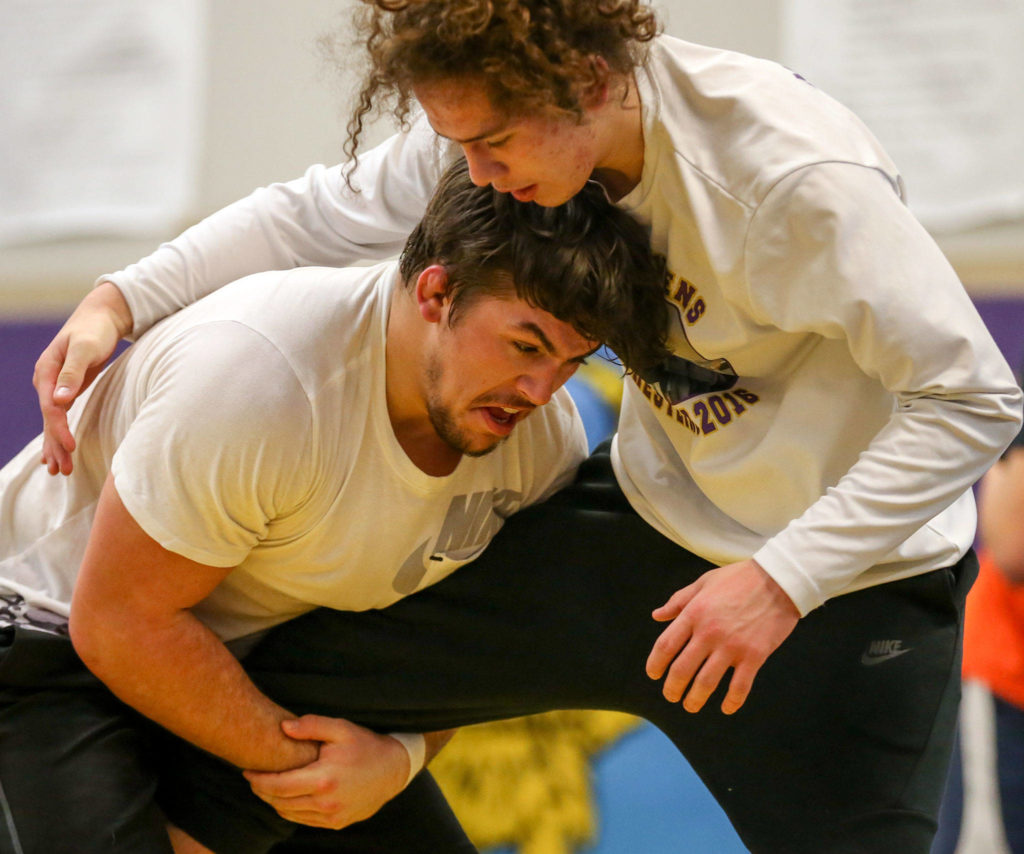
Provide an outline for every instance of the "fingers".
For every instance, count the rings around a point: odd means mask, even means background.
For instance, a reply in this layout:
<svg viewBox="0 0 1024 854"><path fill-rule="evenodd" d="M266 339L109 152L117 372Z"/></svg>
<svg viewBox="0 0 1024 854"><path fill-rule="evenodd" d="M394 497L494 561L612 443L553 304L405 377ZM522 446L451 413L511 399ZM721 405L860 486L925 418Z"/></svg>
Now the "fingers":
<svg viewBox="0 0 1024 854"><path fill-rule="evenodd" d="M752 688L754 680L760 665L742 664L736 668L730 681L730 687L720 709L724 714L731 715L740 709L745 702Z"/></svg>
<svg viewBox="0 0 1024 854"><path fill-rule="evenodd" d="M692 634L692 627L688 619L678 616L658 637L648 657L645 668L647 675L653 679L660 679L679 654L684 650Z"/></svg>
<svg viewBox="0 0 1024 854"><path fill-rule="evenodd" d="M281 725L283 730L288 737L298 740L335 741L349 734L354 725L343 719L314 715L305 715L298 718L285 720Z"/></svg>
<svg viewBox="0 0 1024 854"><path fill-rule="evenodd" d="M57 411L44 411L43 445L40 460L42 464L47 466L49 474L54 475L60 473L66 475L70 474L73 468L72 454L77 444L67 424L66 414L63 410Z"/></svg>
<svg viewBox="0 0 1024 854"><path fill-rule="evenodd" d="M70 474L73 468L72 457L76 444L67 422L67 410L73 401L81 380L72 388L67 385L67 380L62 368L65 364L64 341L60 336L50 344L37 361L32 381L36 389L43 421L44 442L40 462L46 466L49 474Z"/></svg>
<svg viewBox="0 0 1024 854"><path fill-rule="evenodd" d="M254 793L275 809L280 816L291 821L317 827L323 827L335 829L345 826L355 818L343 809L340 800L331 796L314 794L297 796L289 798L265 795L253 789Z"/></svg>
<svg viewBox="0 0 1024 854"><path fill-rule="evenodd" d="M646 664L647 675L653 679L665 678L661 693L671 703L681 703L686 711L696 713L702 709L730 669L734 670L729 689L722 705L722 711L730 715L741 707L749 694L754 676L766 658L715 628L715 622L703 622L699 631L695 630L694 621L700 619L698 614L680 613L656 640ZM693 595L684 589L671 598L663 608L674 609L678 606L677 595L688 594L683 599L689 600Z"/></svg>
<svg viewBox="0 0 1024 854"><path fill-rule="evenodd" d="M339 829L365 816L359 812L356 803L347 803L335 780L325 775L317 762L305 768L280 773L243 771L254 794L275 809L280 816L291 821L317 827Z"/></svg>
<svg viewBox="0 0 1024 854"><path fill-rule="evenodd" d="M54 401L67 409L113 354L113 347L109 347L107 343L85 335L70 338L67 347L67 351L55 383L54 394Z"/></svg>
<svg viewBox="0 0 1024 854"><path fill-rule="evenodd" d="M41 355L35 364L33 376L33 384L37 391L41 406L51 401L56 382L56 378L60 368L61 360L53 358L50 354L51 348L55 345L51 344Z"/></svg>
<svg viewBox="0 0 1024 854"><path fill-rule="evenodd" d="M320 793L327 788L324 778L309 766L284 772L264 772L244 771L243 774L249 783L254 793L264 800L296 798Z"/></svg>
<svg viewBox="0 0 1024 854"><path fill-rule="evenodd" d="M694 651L691 655L689 647L672 665L663 687L663 695L671 702L682 702L683 708L692 714L700 711L719 684L731 664L727 657L720 653L713 653L705 659L705 651Z"/></svg>
<svg viewBox="0 0 1024 854"><path fill-rule="evenodd" d="M56 385L53 391L53 402L65 409L69 407L76 397L81 387L84 376L84 370L80 376L66 369L57 376Z"/></svg>
<svg viewBox="0 0 1024 854"><path fill-rule="evenodd" d="M73 466L71 455L75 449L75 441L68 426L67 411L81 392L89 385L113 353L120 335L130 329L130 312L116 288L111 284L106 290L94 289L37 359L33 376L33 383L37 391L43 422L44 444L40 460L51 474L70 474ZM93 303L105 307L98 310ZM93 307L84 309L87 303Z"/></svg>
<svg viewBox="0 0 1024 854"><path fill-rule="evenodd" d="M682 701L685 709L692 713L699 712L716 689L729 668L733 666L733 658L727 647L715 645L713 636L695 637L688 617L681 617L676 619L657 639L647 662L647 674L656 679L666 674L662 690L663 695L669 702L676 703Z"/></svg>
<svg viewBox="0 0 1024 854"><path fill-rule="evenodd" d="M651 679L665 678L661 693L671 703L681 702L686 711L693 713L700 711L722 682L729 670L733 670L728 690L721 707L724 714L733 714L744 704L750 692L755 676L767 657L744 646L730 643L710 632L695 635L687 615L675 620L658 638L647 661L646 672Z"/></svg>
<svg viewBox="0 0 1024 854"><path fill-rule="evenodd" d="M732 714L742 707L750 692L754 678L763 660L751 661L724 646L716 649L714 645L696 640L687 626L671 633L668 628L658 640L648 660L647 674L656 679L667 673L662 690L663 696L671 703L682 702L684 709L692 714L700 711L717 689L731 667L734 671L721 707L724 714Z"/></svg>
<svg viewBox="0 0 1024 854"><path fill-rule="evenodd" d="M60 474L69 475L73 469L72 455L56 440L44 438L43 449L40 458L40 463L46 466L49 474L54 475Z"/></svg>
<svg viewBox="0 0 1024 854"><path fill-rule="evenodd" d="M652 612L652 616L656 621L665 622L676 618L699 591L701 582L699 580L674 593L665 604L661 605Z"/></svg>
<svg viewBox="0 0 1024 854"><path fill-rule="evenodd" d="M310 810L298 810L287 808L277 809L278 814L283 818L294 823L302 824L313 827L337 830L348 825L331 816L325 814L314 809Z"/></svg>

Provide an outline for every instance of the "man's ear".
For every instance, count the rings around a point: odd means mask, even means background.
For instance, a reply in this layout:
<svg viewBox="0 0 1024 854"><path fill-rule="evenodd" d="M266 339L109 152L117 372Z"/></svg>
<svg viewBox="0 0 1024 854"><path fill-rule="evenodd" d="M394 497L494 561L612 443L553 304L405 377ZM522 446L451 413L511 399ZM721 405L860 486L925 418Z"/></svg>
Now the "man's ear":
<svg viewBox="0 0 1024 854"><path fill-rule="evenodd" d="M434 264L424 269L417 278L414 291L420 313L427 322L435 323L439 322L447 315L448 293L448 276L446 268L442 265Z"/></svg>
<svg viewBox="0 0 1024 854"><path fill-rule="evenodd" d="M594 80L582 93L581 100L584 109L596 109L605 105L611 96L611 72L607 62L604 58L598 55L592 55L590 59Z"/></svg>

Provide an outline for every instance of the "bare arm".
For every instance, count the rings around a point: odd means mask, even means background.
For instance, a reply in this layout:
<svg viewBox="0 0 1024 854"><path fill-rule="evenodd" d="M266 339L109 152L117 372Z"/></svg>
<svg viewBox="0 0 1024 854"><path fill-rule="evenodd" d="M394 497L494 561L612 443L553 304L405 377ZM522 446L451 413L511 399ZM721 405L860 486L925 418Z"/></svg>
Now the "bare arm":
<svg viewBox="0 0 1024 854"><path fill-rule="evenodd" d="M317 743L290 739L281 730L281 722L294 716L259 692L221 641L187 610L213 590L230 569L202 565L162 548L142 530L123 505L109 477L101 495L93 528L73 598L70 623L72 642L86 665L123 701L183 738L239 766L272 771L299 767L313 761L319 752Z"/></svg>
<svg viewBox="0 0 1024 854"><path fill-rule="evenodd" d="M982 479L979 494L979 532L981 541L990 552L996 564L1012 584L1024 584L1024 444L1011 447L1004 459L996 463Z"/></svg>

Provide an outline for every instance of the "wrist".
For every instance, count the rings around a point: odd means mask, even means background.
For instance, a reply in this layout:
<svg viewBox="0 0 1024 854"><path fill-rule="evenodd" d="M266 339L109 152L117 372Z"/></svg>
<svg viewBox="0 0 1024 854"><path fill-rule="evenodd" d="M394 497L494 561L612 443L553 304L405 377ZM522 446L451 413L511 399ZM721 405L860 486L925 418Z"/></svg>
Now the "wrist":
<svg viewBox="0 0 1024 854"><path fill-rule="evenodd" d="M134 325L132 315L126 300L118 287L111 280L101 280L89 294L90 307L95 311L100 312L113 326L119 338L127 338L131 333Z"/></svg>
<svg viewBox="0 0 1024 854"><path fill-rule="evenodd" d="M418 733L398 733L394 732L387 734L400 743L408 755L410 766L408 775L403 785L403 790L425 765L426 755L426 741L423 735Z"/></svg>

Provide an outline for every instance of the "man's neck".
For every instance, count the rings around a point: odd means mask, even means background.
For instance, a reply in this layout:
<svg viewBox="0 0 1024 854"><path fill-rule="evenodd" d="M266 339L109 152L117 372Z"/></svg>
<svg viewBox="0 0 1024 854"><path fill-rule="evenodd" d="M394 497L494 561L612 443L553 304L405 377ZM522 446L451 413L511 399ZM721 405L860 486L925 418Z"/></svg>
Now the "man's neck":
<svg viewBox="0 0 1024 854"><path fill-rule="evenodd" d="M617 201L629 193L641 180L644 162L644 141L641 103L635 81L631 74L627 79L624 90L621 86L614 87L608 101L600 108L601 115L597 119L600 123L605 150L592 176L603 185L612 201Z"/></svg>
<svg viewBox="0 0 1024 854"><path fill-rule="evenodd" d="M463 455L440 439L432 427L427 431L412 429L402 425L396 425L393 420L392 425L397 442L414 465L426 474L433 477L443 477L451 474L457 467Z"/></svg>

